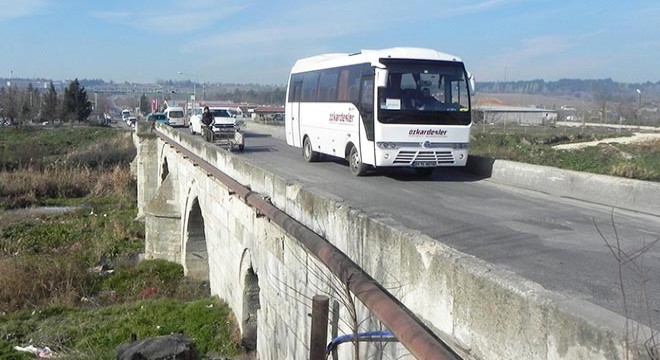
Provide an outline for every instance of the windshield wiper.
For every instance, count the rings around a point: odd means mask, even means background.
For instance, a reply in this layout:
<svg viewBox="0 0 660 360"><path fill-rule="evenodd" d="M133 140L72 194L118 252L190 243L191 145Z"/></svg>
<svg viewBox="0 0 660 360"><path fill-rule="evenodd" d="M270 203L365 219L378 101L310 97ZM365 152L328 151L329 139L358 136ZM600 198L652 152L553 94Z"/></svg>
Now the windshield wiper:
<svg viewBox="0 0 660 360"><path fill-rule="evenodd" d="M388 116L383 118L383 122L390 123L394 123L398 122L402 120L409 120L411 117L411 115L408 115L404 114L402 115L398 115Z"/></svg>

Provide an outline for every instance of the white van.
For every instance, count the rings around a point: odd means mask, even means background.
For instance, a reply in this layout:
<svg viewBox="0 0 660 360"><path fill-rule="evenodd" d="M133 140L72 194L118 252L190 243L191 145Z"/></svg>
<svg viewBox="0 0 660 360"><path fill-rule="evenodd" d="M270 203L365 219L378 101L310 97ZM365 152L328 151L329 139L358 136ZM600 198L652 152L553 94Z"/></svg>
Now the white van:
<svg viewBox="0 0 660 360"><path fill-rule="evenodd" d="M186 124L183 107L167 107L164 112L169 120L169 125L174 127L179 126L186 126Z"/></svg>
<svg viewBox="0 0 660 360"><path fill-rule="evenodd" d="M128 119L130 115L131 117L131 112L129 110L125 109L121 111L122 116L122 120L128 123Z"/></svg>

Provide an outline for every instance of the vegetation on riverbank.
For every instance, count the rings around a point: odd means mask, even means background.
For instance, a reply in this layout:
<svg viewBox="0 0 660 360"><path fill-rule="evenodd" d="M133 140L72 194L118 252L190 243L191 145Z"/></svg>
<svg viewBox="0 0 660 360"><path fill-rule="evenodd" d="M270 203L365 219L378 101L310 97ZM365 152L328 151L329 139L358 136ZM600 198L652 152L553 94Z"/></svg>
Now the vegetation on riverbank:
<svg viewBox="0 0 660 360"><path fill-rule="evenodd" d="M660 141L653 141L635 144L623 144L611 143L574 150L558 150L551 147L555 145L576 142L584 142L614 137L630 135L630 133L621 133L615 130L600 129L560 128L511 126L495 128L475 126L472 133L470 155L542 165L577 171L581 171L648 181L660 181Z"/></svg>
<svg viewBox="0 0 660 360"><path fill-rule="evenodd" d="M136 184L129 169L135 150L129 133L114 129L96 127L52 128L19 127L0 130L0 291L0 359L29 359L35 356L13 350L14 346L48 346L64 359L115 359L118 344L130 341L132 333L140 339L179 332L194 339L201 354L235 355L241 352L235 322L228 307L219 299L210 297L208 283L185 279L181 265L161 260L138 261L138 254L144 250L144 224L136 221ZM67 211L39 211L39 206L61 207Z"/></svg>

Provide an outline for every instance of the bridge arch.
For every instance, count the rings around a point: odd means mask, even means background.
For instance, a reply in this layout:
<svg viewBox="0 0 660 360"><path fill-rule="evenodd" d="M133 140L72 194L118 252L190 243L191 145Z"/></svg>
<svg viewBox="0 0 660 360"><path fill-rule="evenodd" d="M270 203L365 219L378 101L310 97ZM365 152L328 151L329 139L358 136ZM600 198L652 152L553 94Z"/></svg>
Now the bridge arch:
<svg viewBox="0 0 660 360"><path fill-rule="evenodd" d="M257 315L260 308L260 302L259 298L260 294L259 279L252 264L250 249L245 249L241 261L239 281L243 290L242 297L242 314L241 325L242 331L241 344L246 348L250 350L257 350L257 345L258 323Z"/></svg>
<svg viewBox="0 0 660 360"><path fill-rule="evenodd" d="M197 196L191 196L190 206L187 207L184 236L182 241L183 249L182 257L185 274L194 279L205 281L209 281L209 260L205 227L205 222L201 207Z"/></svg>
<svg viewBox="0 0 660 360"><path fill-rule="evenodd" d="M162 163L160 170L160 183L164 182L170 172L169 169L169 165L166 156L163 156Z"/></svg>
<svg viewBox="0 0 660 360"><path fill-rule="evenodd" d="M166 179L169 174L169 168L167 160L167 158L165 158L164 157L163 162L161 169L161 173L160 180L161 178L161 183Z"/></svg>

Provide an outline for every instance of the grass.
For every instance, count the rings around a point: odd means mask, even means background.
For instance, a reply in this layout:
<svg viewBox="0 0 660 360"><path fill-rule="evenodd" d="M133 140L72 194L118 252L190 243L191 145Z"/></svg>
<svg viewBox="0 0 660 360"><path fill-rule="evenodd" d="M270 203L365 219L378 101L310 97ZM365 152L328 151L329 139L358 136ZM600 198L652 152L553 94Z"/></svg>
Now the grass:
<svg viewBox="0 0 660 360"><path fill-rule="evenodd" d="M130 137L115 132L115 137L108 137L108 128L95 128L96 139L89 134L83 136L76 133L71 133L71 129L60 129L44 129L34 134L31 138L46 141L44 133L58 139L70 137L78 141L71 144L72 150L55 157L58 152L23 163L16 160L2 163L2 168L9 171L0 171L0 209L10 209L27 207L33 205L52 205L69 202L71 198L108 196L114 193L129 200L136 187L134 180L128 169L130 163L135 156L135 150ZM20 138L26 133L37 131L29 128L24 130L10 129ZM7 147L5 141L10 144L5 131L0 131L1 147ZM19 155L11 154L5 157L16 159ZM52 135L59 130L65 133L58 136ZM60 153L65 150L57 148ZM80 130L83 134L88 131ZM14 149L15 153L21 149Z"/></svg>
<svg viewBox="0 0 660 360"><path fill-rule="evenodd" d="M209 295L208 283L184 278L182 265L160 260L137 261L138 255L144 248L144 224L136 222L136 183L128 168L136 153L131 140L125 133L106 128L84 127L47 129L45 128L3 128L0 135L0 203L0 359L29 359L35 356L17 352L13 346L49 346L65 359L115 359L117 345L129 341L132 333L142 338L181 332L193 339L200 354L219 354L231 356L241 353L236 324L227 305ZM34 206L60 206L71 210L66 213L30 210Z"/></svg>
<svg viewBox="0 0 660 360"><path fill-rule="evenodd" d="M660 141L655 141L637 144L606 144L575 150L556 150L551 146L565 143L598 140L610 137L626 136L631 134L602 129L589 130L564 128L559 129L543 127L511 127L494 129L486 127L475 126L472 136L470 154L490 158L507 160L555 167L564 169L616 176L649 181L660 181Z"/></svg>
<svg viewBox="0 0 660 360"><path fill-rule="evenodd" d="M130 339L131 334L136 334L140 339L174 333L181 333L192 338L201 354L213 352L229 356L241 353L235 322L228 306L216 298L209 298L207 284L185 279L181 265L161 260L144 260L136 266L118 264L116 273L110 275L99 273L89 272L84 261L72 261L71 255L23 258L17 265L4 260L5 265L13 265L0 288L13 291L1 291L0 304L13 303L24 310L1 312L0 321L0 358L22 358L13 350L13 346L31 344L42 347L47 346L74 358L89 359L110 359L116 357L116 347ZM46 297L48 301L37 303Z"/></svg>
<svg viewBox="0 0 660 360"><path fill-rule="evenodd" d="M95 167L104 166L111 166L123 160L133 160L130 156L125 156L124 151L132 151L134 156L134 148L116 145L130 138L130 133L123 132L124 136L118 136L118 130L104 127L77 126L73 127L44 128L28 126L21 126L17 127L5 127L0 130L0 168L13 169L29 166L40 168L59 162L77 163Z"/></svg>
<svg viewBox="0 0 660 360"><path fill-rule="evenodd" d="M13 345L31 343L38 347L47 346L56 352L61 359L115 359L117 346L130 340L133 333L140 339L176 333L181 333L193 339L200 354L221 354L225 356L233 356L242 352L237 343L237 335L234 331L235 326L231 322L231 313L227 306L216 298L207 298L186 302L174 299L146 300L94 309L65 307L56 305L33 311L24 311L0 316L0 333L5 335L0 339L0 359L31 359L35 357L14 351Z"/></svg>

